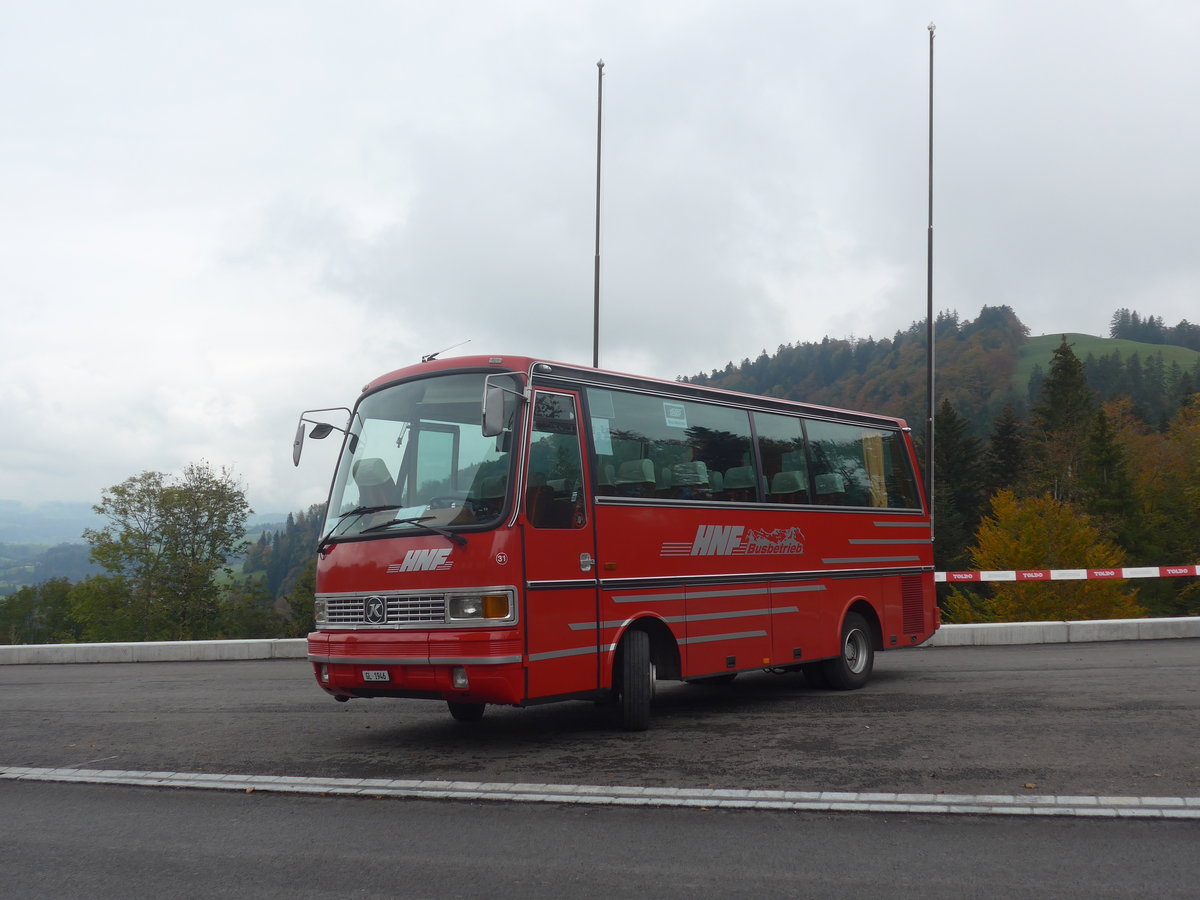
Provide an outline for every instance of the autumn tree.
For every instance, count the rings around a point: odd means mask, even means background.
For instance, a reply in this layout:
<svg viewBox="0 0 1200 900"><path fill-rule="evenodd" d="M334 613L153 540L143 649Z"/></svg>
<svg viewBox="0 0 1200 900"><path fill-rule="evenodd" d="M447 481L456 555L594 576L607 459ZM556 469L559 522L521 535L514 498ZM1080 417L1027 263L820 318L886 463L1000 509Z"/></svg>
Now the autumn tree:
<svg viewBox="0 0 1200 900"><path fill-rule="evenodd" d="M986 571L1015 570L1114 568L1122 564L1124 555L1120 548L1103 538L1097 525L1075 505L1047 496L1019 500L1011 491L1002 491L993 496L991 514L981 524L971 556L975 568ZM988 597L974 598L962 591L954 591L947 603L947 618L952 621L1046 621L1127 618L1145 615L1133 591L1121 580L1072 580L1048 582L990 582Z"/></svg>
<svg viewBox="0 0 1200 900"><path fill-rule="evenodd" d="M226 561L239 549L250 510L243 489L227 468L215 473L206 463L188 465L180 478L157 472L144 472L104 491L94 510L109 522L102 528L85 530L84 538L91 546L92 559L110 574L100 607L117 605L130 620L136 640L208 638L216 627L219 595L218 576L227 572ZM97 603L83 603L85 614ZM123 598L114 599L117 590L125 592Z"/></svg>

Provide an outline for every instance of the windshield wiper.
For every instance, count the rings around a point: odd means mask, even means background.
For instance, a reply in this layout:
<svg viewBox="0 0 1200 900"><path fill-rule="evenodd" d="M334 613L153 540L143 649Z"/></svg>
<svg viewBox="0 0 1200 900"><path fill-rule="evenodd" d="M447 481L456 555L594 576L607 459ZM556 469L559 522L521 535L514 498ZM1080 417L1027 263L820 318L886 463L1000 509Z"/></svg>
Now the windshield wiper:
<svg viewBox="0 0 1200 900"><path fill-rule="evenodd" d="M408 524L420 527L442 536L462 546L468 545L465 537L440 526L425 524L433 516L422 516L409 518L395 519L363 529L359 534L364 534L385 529L395 525Z"/></svg>
<svg viewBox="0 0 1200 900"><path fill-rule="evenodd" d="M391 504L389 505L363 506L357 507L339 515L338 518L340 520L352 515L362 515L377 512L404 508L402 504Z"/></svg>
<svg viewBox="0 0 1200 900"><path fill-rule="evenodd" d="M337 524L319 541L317 548L317 553L323 553L324 549L332 544L336 543L340 535L336 533L338 529L349 516L361 516L373 513L404 508L402 504L388 504L390 505L359 506L339 515Z"/></svg>

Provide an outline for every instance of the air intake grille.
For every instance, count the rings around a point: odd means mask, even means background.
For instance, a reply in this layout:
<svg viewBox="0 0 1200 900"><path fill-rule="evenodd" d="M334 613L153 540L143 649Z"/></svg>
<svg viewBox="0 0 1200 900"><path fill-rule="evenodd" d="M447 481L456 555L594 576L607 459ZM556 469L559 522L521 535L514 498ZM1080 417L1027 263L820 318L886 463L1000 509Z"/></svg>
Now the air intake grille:
<svg viewBox="0 0 1200 900"><path fill-rule="evenodd" d="M904 633L912 633L925 631L924 614L924 594L921 577L916 575L904 575L902 579L902 624Z"/></svg>

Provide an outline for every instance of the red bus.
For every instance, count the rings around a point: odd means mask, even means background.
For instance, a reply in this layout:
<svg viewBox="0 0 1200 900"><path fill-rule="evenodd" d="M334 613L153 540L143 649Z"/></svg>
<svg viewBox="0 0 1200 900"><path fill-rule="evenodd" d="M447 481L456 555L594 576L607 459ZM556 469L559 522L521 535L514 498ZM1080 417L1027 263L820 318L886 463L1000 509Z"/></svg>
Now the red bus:
<svg viewBox="0 0 1200 900"><path fill-rule="evenodd" d="M648 727L656 680L726 680L745 670L802 671L814 686L853 690L868 682L876 651L920 644L937 629L930 518L920 488L909 429L902 420L526 358L479 356L426 362L383 375L366 385L343 428L303 413L292 453L298 464L304 436L344 435L318 554L315 631L308 638L308 653L318 685L339 700L386 697L444 699L456 720L478 720L487 704L522 706L567 699L612 700L624 729Z"/></svg>

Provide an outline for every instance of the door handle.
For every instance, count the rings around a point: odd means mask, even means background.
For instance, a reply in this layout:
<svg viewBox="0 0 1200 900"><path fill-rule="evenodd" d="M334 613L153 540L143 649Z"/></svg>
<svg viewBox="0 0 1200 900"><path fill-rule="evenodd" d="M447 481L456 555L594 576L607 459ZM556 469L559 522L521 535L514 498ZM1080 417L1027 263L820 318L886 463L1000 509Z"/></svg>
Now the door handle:
<svg viewBox="0 0 1200 900"><path fill-rule="evenodd" d="M580 554L579 561L581 572L590 572L595 565L596 561L587 551Z"/></svg>

